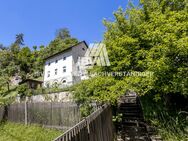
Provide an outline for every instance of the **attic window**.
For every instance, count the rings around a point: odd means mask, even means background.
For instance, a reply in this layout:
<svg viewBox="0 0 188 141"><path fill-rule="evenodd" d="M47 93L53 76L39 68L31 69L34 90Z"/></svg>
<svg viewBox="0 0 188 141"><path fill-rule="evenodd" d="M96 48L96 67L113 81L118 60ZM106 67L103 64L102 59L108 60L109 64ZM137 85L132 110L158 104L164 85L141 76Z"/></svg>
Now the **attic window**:
<svg viewBox="0 0 188 141"><path fill-rule="evenodd" d="M63 57L63 60L66 60L66 57Z"/></svg>
<svg viewBox="0 0 188 141"><path fill-rule="evenodd" d="M85 51L85 48L82 48L83 51Z"/></svg>
<svg viewBox="0 0 188 141"><path fill-rule="evenodd" d="M49 61L48 65L49 67L51 63Z"/></svg>
<svg viewBox="0 0 188 141"><path fill-rule="evenodd" d="M56 60L55 63L58 63L58 60Z"/></svg>

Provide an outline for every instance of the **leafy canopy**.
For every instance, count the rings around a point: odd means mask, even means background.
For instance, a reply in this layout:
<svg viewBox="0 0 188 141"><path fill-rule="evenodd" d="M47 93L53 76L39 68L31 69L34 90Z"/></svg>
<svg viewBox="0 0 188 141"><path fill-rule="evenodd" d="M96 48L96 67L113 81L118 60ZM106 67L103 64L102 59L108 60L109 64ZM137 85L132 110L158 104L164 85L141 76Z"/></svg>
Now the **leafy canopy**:
<svg viewBox="0 0 188 141"><path fill-rule="evenodd" d="M109 78L107 77L101 80L101 78L94 78L97 80L95 81L82 82L76 91L74 92L78 94L78 99L86 98L107 100L113 98L116 100L119 94L124 94L126 90L133 90L141 95L150 94L150 93L159 95L163 94L178 93L184 95L188 95L188 5L185 0L141 0L139 6L135 7L130 3L125 12L121 7L117 12L114 13L115 20L113 21L104 20L104 24L106 28L106 31L104 35L104 42L107 48L111 66L106 68L102 68L101 71L122 72L120 71L133 72L152 72L153 75L145 77L140 77L134 76L128 77L126 76ZM110 84L123 86L120 88L113 89L109 86L105 87L103 84L112 85ZM98 82L102 86L99 91L97 86ZM81 87L85 82L87 87Z"/></svg>

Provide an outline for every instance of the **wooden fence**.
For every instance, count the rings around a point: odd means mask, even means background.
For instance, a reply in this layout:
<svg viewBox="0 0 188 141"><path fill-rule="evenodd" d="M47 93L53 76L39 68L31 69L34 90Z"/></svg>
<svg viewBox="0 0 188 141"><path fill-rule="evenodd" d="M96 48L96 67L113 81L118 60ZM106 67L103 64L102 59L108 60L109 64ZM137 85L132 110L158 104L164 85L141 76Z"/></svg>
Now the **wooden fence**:
<svg viewBox="0 0 188 141"><path fill-rule="evenodd" d="M34 123L47 126L48 127L56 128L61 129L68 129L76 124L81 121L81 118L79 108L75 103L63 103L55 102L57 103L49 102L43 102L41 103L21 103L11 104L8 109L8 121L14 122L23 123L29 124ZM4 108L2 107L0 107L0 121L2 118L2 116Z"/></svg>
<svg viewBox="0 0 188 141"><path fill-rule="evenodd" d="M64 134L53 140L56 141L113 141L112 114L111 109L109 106L105 105L101 107L94 112L83 120L70 129L65 132Z"/></svg>

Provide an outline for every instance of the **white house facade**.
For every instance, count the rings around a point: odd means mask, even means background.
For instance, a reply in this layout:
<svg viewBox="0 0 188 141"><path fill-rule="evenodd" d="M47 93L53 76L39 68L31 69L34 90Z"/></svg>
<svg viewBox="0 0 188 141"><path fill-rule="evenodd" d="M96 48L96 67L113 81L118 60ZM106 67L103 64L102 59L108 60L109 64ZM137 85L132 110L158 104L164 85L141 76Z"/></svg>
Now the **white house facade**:
<svg viewBox="0 0 188 141"><path fill-rule="evenodd" d="M80 81L82 76L78 75L80 71L79 65L78 64L79 58L84 56L88 48L88 47L85 41L83 41L79 43L60 52L48 57L48 58L45 59L44 74L44 83L43 83L45 87L49 87L54 85L58 85L59 87L63 87L72 85Z"/></svg>

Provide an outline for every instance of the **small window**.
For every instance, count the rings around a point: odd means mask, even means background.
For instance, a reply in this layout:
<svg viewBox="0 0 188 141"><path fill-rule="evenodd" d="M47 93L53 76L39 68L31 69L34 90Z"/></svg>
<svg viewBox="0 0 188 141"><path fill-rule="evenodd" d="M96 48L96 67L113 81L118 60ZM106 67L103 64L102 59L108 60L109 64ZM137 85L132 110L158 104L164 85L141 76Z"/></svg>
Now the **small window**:
<svg viewBox="0 0 188 141"><path fill-rule="evenodd" d="M80 67L78 66L77 65L77 70L80 71Z"/></svg>
<svg viewBox="0 0 188 141"><path fill-rule="evenodd" d="M56 60L55 63L58 63L58 60Z"/></svg>
<svg viewBox="0 0 188 141"><path fill-rule="evenodd" d="M48 65L49 66L52 64L49 62Z"/></svg>
<svg viewBox="0 0 188 141"><path fill-rule="evenodd" d="M62 83L66 83L66 80L63 80Z"/></svg>
<svg viewBox="0 0 188 141"><path fill-rule="evenodd" d="M85 48L82 48L83 51L85 51Z"/></svg>
<svg viewBox="0 0 188 141"><path fill-rule="evenodd" d="M50 77L50 71L47 72L47 77Z"/></svg>
<svg viewBox="0 0 188 141"><path fill-rule="evenodd" d="M66 57L63 57L63 60L66 60Z"/></svg>
<svg viewBox="0 0 188 141"><path fill-rule="evenodd" d="M57 73L58 69L55 69L55 75L57 75Z"/></svg>
<svg viewBox="0 0 188 141"><path fill-rule="evenodd" d="M48 84L47 82L46 87L49 88L50 86L49 82Z"/></svg>
<svg viewBox="0 0 188 141"><path fill-rule="evenodd" d="M31 83L31 88L36 88L36 87L35 83Z"/></svg>
<svg viewBox="0 0 188 141"><path fill-rule="evenodd" d="M67 72L66 71L66 66L64 66L63 69L63 73Z"/></svg>

